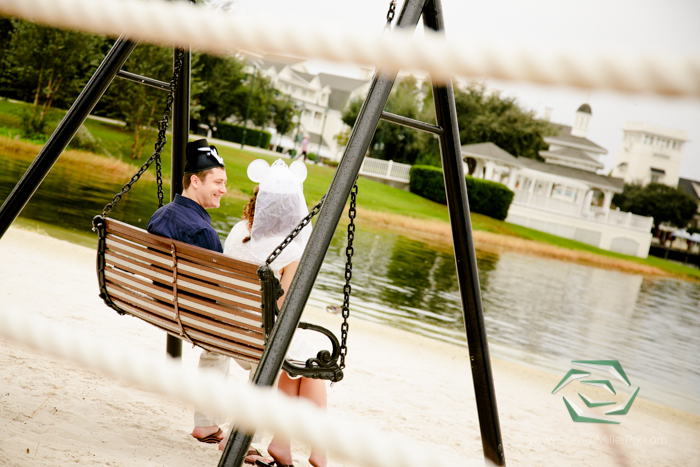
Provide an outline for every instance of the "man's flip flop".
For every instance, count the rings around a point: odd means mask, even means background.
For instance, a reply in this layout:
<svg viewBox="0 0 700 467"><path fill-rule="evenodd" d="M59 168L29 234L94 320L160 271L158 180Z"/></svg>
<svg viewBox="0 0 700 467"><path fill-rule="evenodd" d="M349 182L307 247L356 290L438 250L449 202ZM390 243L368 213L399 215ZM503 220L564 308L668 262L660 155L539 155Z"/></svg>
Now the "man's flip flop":
<svg viewBox="0 0 700 467"><path fill-rule="evenodd" d="M269 463L260 460L256 460L256 465L259 467L294 467L294 465L293 464L287 465L281 464L276 461L273 461Z"/></svg>
<svg viewBox="0 0 700 467"><path fill-rule="evenodd" d="M224 437L224 433L219 427L218 431L205 437L201 437L192 436L200 442L210 444L218 444Z"/></svg>

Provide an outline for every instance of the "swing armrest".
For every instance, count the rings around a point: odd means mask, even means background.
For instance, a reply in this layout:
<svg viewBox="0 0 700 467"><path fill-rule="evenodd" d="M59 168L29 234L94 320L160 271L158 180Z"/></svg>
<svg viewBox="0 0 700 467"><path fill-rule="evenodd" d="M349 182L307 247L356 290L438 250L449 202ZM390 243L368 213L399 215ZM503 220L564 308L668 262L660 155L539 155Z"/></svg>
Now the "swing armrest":
<svg viewBox="0 0 700 467"><path fill-rule="evenodd" d="M308 323L300 322L299 328L318 332L326 336L331 342L332 348L332 352L325 350L319 351L316 357L307 359L304 366L300 366L289 360L284 360L283 369L292 377L302 376L310 378L330 380L332 382L338 382L343 379L343 370L339 367L338 362L340 354L340 346L337 337L329 330L320 326Z"/></svg>

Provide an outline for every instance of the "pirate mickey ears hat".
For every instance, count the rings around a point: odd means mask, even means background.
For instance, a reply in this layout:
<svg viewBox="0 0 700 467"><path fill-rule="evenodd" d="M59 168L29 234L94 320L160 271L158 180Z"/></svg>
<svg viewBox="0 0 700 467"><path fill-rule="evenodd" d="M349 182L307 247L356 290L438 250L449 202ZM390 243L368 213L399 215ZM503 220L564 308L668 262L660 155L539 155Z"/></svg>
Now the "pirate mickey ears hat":
<svg viewBox="0 0 700 467"><path fill-rule="evenodd" d="M206 139L201 139L196 141L190 142L186 145L186 163L184 173L195 173L217 167L223 168L225 167L223 159L219 156L215 146L209 146Z"/></svg>

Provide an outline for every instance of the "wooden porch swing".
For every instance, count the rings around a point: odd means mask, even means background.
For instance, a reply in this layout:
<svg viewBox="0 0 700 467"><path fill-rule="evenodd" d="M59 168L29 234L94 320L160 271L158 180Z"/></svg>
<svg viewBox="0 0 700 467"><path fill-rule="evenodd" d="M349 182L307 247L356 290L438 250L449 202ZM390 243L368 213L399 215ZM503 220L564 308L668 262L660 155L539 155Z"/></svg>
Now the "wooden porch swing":
<svg viewBox="0 0 700 467"><path fill-rule="evenodd" d="M179 74L182 68L182 53L178 53L163 118L158 124L159 131L154 153L123 188L93 221L93 228L98 234L97 272L101 299L119 313L135 316L178 338L210 351L257 364L261 358L279 312L277 300L284 292L269 265L319 211L325 196L275 250L262 266L235 259L213 251L157 235L108 217L109 213L152 163L156 161L159 207L163 206L162 174L160 156L166 141L166 133ZM324 350L302 362L285 360L283 367L290 375L324 379L336 382L342 380L345 361L349 310L350 276L346 273L345 300L343 306L342 345L332 332L320 326L301 322L298 327L322 333L330 340L332 350ZM347 270L351 270L352 242L354 235L355 202L357 190L356 185L351 197Z"/></svg>

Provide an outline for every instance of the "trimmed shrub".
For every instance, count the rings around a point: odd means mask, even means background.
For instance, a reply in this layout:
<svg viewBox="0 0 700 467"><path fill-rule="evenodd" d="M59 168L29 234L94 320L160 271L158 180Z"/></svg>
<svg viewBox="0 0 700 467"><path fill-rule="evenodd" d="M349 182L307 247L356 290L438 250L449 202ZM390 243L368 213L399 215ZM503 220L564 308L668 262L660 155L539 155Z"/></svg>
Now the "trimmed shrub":
<svg viewBox="0 0 700 467"><path fill-rule="evenodd" d="M499 220L504 220L507 216L508 210L513 198L514 193L504 185L494 182L466 176L466 181L469 204L471 212L480 213ZM409 186L411 192L441 204L446 204L446 197L444 189L444 180L442 170L436 167L415 165L411 168Z"/></svg>
<svg viewBox="0 0 700 467"><path fill-rule="evenodd" d="M515 194L503 184L491 181L465 176L466 180L470 211L486 215L499 220L504 220L507 216L509 207Z"/></svg>
<svg viewBox="0 0 700 467"><path fill-rule="evenodd" d="M439 167L429 166L415 165L411 167L409 174L409 188L411 192L435 202L442 204L446 204L446 198L444 186L444 180L442 171Z"/></svg>
<svg viewBox="0 0 700 467"><path fill-rule="evenodd" d="M243 140L243 135L244 127L221 122L217 124L217 130L214 135L214 137L220 139L237 143L241 143ZM268 148L271 138L271 133L247 127L245 144L251 146L258 146L262 148ZM259 137L262 133L262 138ZM258 145L258 140L261 143Z"/></svg>
<svg viewBox="0 0 700 467"><path fill-rule="evenodd" d="M307 155L307 159L311 161L315 161L316 159L316 154L314 153L308 153Z"/></svg>

